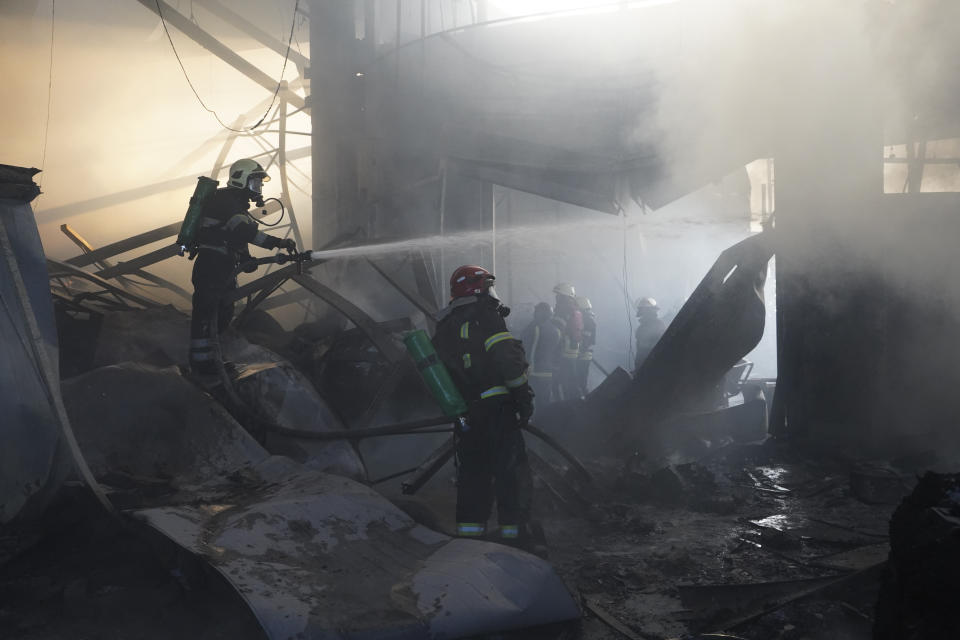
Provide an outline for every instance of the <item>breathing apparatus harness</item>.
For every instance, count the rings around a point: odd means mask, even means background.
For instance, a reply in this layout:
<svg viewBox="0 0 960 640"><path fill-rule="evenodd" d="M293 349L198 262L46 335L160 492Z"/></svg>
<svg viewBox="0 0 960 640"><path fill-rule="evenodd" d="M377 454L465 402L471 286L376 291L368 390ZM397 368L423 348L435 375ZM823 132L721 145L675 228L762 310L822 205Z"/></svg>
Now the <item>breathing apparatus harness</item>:
<svg viewBox="0 0 960 640"><path fill-rule="evenodd" d="M201 175L190 199L188 207L176 241L179 256L183 256L188 252L191 260L196 257L198 248L197 237L201 224L203 208L206 202L219 186L219 181ZM273 197L264 199L259 192L247 189L250 198L261 211L261 215L266 215L265 203L272 200L277 202L280 207L281 214L279 219L273 223L268 223L256 218L248 211L244 212L249 218L259 225L270 227L278 226L285 218L285 208L283 203L280 199ZM286 257L280 264L290 259Z"/></svg>

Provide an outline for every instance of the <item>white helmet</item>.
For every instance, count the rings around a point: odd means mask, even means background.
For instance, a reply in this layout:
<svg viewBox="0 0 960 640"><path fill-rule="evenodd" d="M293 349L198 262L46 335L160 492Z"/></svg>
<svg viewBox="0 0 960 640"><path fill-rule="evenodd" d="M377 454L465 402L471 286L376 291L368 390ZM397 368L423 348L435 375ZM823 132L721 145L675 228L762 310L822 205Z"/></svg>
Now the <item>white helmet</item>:
<svg viewBox="0 0 960 640"><path fill-rule="evenodd" d="M574 285L568 282L560 282L553 288L553 292L558 295L566 296L574 299L576 295Z"/></svg>
<svg viewBox="0 0 960 640"><path fill-rule="evenodd" d="M576 296L575 299L577 306L580 311L586 311L592 309L592 305L590 300L585 296Z"/></svg>
<svg viewBox="0 0 960 640"><path fill-rule="evenodd" d="M649 297L645 297L638 300L636 304L636 310L638 315L644 312L654 311L655 312L660 310L655 299Z"/></svg>
<svg viewBox="0 0 960 640"><path fill-rule="evenodd" d="M260 164L251 159L241 159L236 161L231 165L227 182L227 186L242 189L246 189L260 195L262 183L270 180L269 176Z"/></svg>

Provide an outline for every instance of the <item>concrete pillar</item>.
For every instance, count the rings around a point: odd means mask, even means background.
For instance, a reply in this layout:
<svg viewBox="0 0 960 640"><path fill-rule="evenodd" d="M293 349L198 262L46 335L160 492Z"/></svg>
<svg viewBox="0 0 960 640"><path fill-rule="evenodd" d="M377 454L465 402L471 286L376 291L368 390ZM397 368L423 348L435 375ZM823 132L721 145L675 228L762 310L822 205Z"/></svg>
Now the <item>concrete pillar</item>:
<svg viewBox="0 0 960 640"><path fill-rule="evenodd" d="M875 418L874 398L878 387L879 345L882 341L883 281L871 250L869 227L876 223L882 196L882 121L873 58L862 34L862 24L853 7L845 18L826 24L816 21L816 8L808 8L802 21L794 22L782 42L786 55L782 70L793 89L784 97L775 151L777 178L776 227L780 241L777 249L779 392L785 410L788 434L854 441L870 432Z"/></svg>
<svg viewBox="0 0 960 640"><path fill-rule="evenodd" d="M310 100L312 128L313 247L320 247L339 235L366 224L361 212L358 191L357 161L362 125L360 79L355 75L360 69L358 53L360 49L355 34L354 2L342 0L310 0L310 38L311 46L310 85Z"/></svg>

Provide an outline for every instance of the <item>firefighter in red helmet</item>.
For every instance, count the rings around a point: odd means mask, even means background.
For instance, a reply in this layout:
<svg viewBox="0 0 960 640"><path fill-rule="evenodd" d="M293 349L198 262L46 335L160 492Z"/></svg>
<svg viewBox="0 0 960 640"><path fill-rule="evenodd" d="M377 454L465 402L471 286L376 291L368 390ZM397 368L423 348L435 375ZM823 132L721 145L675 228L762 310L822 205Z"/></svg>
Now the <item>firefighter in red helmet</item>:
<svg viewBox="0 0 960 640"><path fill-rule="evenodd" d="M467 426L457 433L458 472L456 516L458 535L468 537L484 537L494 498L497 504L500 537L506 542L526 546L529 542L529 525L532 485L531 474L521 429L533 413L533 394L527 380L527 364L522 344L507 330L504 319L510 310L501 304L493 287L494 275L481 266L462 266L455 270L450 280L451 301L438 321L433 341L439 357L450 372L453 380L468 404Z"/></svg>

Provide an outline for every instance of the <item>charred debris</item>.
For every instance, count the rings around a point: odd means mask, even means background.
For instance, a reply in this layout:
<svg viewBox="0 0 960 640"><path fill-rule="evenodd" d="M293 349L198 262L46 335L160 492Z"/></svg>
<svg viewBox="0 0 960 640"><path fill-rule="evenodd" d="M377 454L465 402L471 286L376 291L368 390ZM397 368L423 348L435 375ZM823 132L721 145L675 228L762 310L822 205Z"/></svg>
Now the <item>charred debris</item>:
<svg viewBox="0 0 960 640"><path fill-rule="evenodd" d="M86 2L56 5L67 41L107 42L110 27L163 50L163 64L188 45L256 88L233 126L218 117L203 143L168 140L187 168L175 177L161 160L106 187L65 151L40 172L15 134L0 179L0 638L264 639L823 640L937 640L960 637L960 442L955 425L960 411L960 289L956 275L960 173L956 74L960 9L947 2L585 2L536 12L531 2L447 1L289 2L282 42L269 32L278 7L248 2L140 2L121 3L98 25ZM427 339L451 312L448 279L458 264L478 275L499 324L482 348L520 337L557 292L594 320L591 348L567 353L580 388L540 381L530 417L517 410L532 479L532 520L495 529L454 518L464 459L455 454L470 422L446 408L424 376L442 358L410 348L411 334ZM221 302L235 306L231 321L195 336L190 316L195 294L184 266L204 210L174 222L165 195L185 193L241 177L255 204L248 242L270 236ZM173 96L191 70L178 53L175 90L160 74L134 74L118 54L111 86ZM91 78L101 70L85 56L55 58L51 32L51 76ZM35 2L1 10L4 30L37 23ZM532 364L523 375L477 393L506 396L545 371ZM217 366L201 377L187 347L215 354ZM211 111L164 102L164 121ZM113 112L104 126L83 111L100 140L117 138ZM127 152L158 141L129 126ZM540 326L523 344L530 361L542 336ZM259 67L267 58L284 67L278 79ZM260 192L271 173L277 198ZM233 176L234 158L249 168Z"/></svg>
<svg viewBox="0 0 960 640"><path fill-rule="evenodd" d="M41 367L29 327L40 319L59 344L60 394L77 453L47 446L50 467L23 510L36 516L12 518L4 532L1 620L18 638L107 631L126 637L323 637L331 628L442 637L663 638L827 638L906 637L904 628L949 635L954 623L946 613L958 512L955 476L917 473L941 462L935 454L889 461L854 459L770 433L768 417L777 381L748 378L742 359L763 332L763 283L776 240L769 230L723 251L644 363L633 375L618 367L583 399L560 401L538 409L528 434L535 485L536 523L546 541L540 558L491 543L453 539L450 419L441 415L402 348L401 336L438 312L392 277L384 279L424 309L420 317L377 321L301 268L278 269L243 286L238 318L222 338L229 379L211 389L197 386L182 363L189 316L144 286L143 270L109 263L113 254L177 229L155 230L98 250L64 227L84 252L66 261L34 261L25 276L53 298L9 318L27 367ZM10 281L22 280L37 249L28 206L7 200L3 241ZM287 331L256 306L288 279L331 309ZM94 495L78 473L61 470L70 455L82 456ZM159 288L183 297L176 285L150 278ZM29 458L44 453L41 442L20 451ZM508 599L500 606L487 600L495 592ZM7 302L29 290L8 291Z"/></svg>

